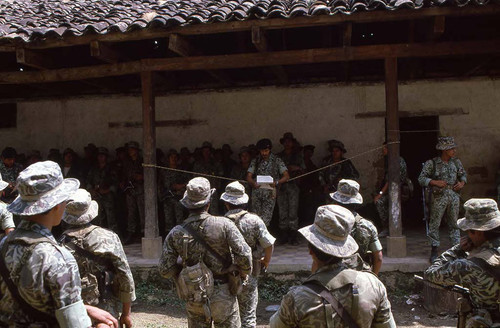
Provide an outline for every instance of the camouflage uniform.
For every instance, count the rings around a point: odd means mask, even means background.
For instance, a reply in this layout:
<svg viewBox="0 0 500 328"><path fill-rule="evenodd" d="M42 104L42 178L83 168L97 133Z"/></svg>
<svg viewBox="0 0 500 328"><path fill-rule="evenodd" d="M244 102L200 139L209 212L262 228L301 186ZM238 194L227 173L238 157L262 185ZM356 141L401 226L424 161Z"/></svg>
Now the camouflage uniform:
<svg viewBox="0 0 500 328"><path fill-rule="evenodd" d="M319 172L319 178L321 186L328 186L328 191L335 191L338 184L341 179L348 179L357 180L359 177L359 173L350 160L343 161L339 164L331 166ZM333 157L329 156L322 161L322 167L330 165L334 163L332 158Z"/></svg>
<svg viewBox="0 0 500 328"><path fill-rule="evenodd" d="M65 245L73 254L77 261L82 283L82 298L86 304L97 306L111 313L114 317L118 318L122 308L120 302L129 303L136 300L134 280L126 256L119 238L117 234L111 231L89 223L81 226L70 226L70 229L66 230L63 235L68 237L66 240ZM113 280L113 295L101 295L98 289L96 277L103 271L110 268L104 268L103 263L98 263L73 250L71 243L90 252L105 261L109 261L111 267L114 275Z"/></svg>
<svg viewBox="0 0 500 328"><path fill-rule="evenodd" d="M357 243L359 247L358 252L363 261L362 263L350 263L347 260L346 264L351 268L356 269L371 270L371 266L368 264L372 263L371 252L377 252L382 250L382 246L378 238L378 233L376 228L372 222L362 217L356 213L355 216L355 222L350 234L354 238Z"/></svg>
<svg viewBox="0 0 500 328"><path fill-rule="evenodd" d="M224 176L224 171L222 165L212 159L208 162L201 160L195 162L193 166L193 172L211 175L218 176ZM221 180L214 178L206 177L209 181L211 186L217 190L213 193L210 206L209 211L212 215L219 215L218 201L219 197L218 196L218 192L221 186Z"/></svg>
<svg viewBox="0 0 500 328"><path fill-rule="evenodd" d="M165 228L169 230L184 220L184 208L179 201L182 197L183 191L175 191L171 188L173 184L187 184L189 178L188 174L169 170L161 170L159 175L162 191L161 191L164 210L165 222Z"/></svg>
<svg viewBox="0 0 500 328"><path fill-rule="evenodd" d="M452 189L455 184L460 181L467 182L466 172L460 160L456 158L452 158L446 163L439 157L434 158L425 163L418 179L420 186L428 187L431 180L443 180L447 182L447 187L443 188L432 187L433 191L431 199L430 210L430 217L428 237L432 246L440 246L439 229L442 217L446 214L450 240L453 245L459 243L460 234L457 225L457 221L459 212L460 200L460 195Z"/></svg>
<svg viewBox="0 0 500 328"><path fill-rule="evenodd" d="M246 242L250 247L252 251L253 265L253 274L248 276L248 280L238 297L238 301L242 327L247 328L256 327L256 310L258 302L258 276L257 271L261 264L260 260L263 255L263 250L268 247L272 246L276 239L269 233L263 221L256 215L241 209L235 209L227 212L225 216L232 220L236 225L242 234Z"/></svg>
<svg viewBox="0 0 500 328"><path fill-rule="evenodd" d="M277 199L279 212L279 229L283 231L289 229L295 232L298 228L298 213L300 189L295 181L285 183L280 187ZM301 153L294 152L288 156L283 150L278 155L287 167L291 165L297 166L304 170L305 170L305 164Z"/></svg>
<svg viewBox="0 0 500 328"><path fill-rule="evenodd" d="M391 311L391 308L384 285L373 274L366 272L360 272L348 269L341 263L323 266L314 274L309 277L306 281L318 281L328 288L334 296L342 305L360 327L396 327ZM294 286L283 298L280 308L270 319L270 328L293 327L315 328L338 327L348 327L339 316L321 297L306 286ZM357 297L353 296L352 285L357 285L359 293ZM332 323L327 323L326 318L332 316Z"/></svg>
<svg viewBox="0 0 500 328"><path fill-rule="evenodd" d="M31 306L43 312L60 319L61 311L72 307L75 312L70 327L88 327L92 324L88 317L80 295L81 293L80 280L77 263L72 255L65 248L58 245L51 233L47 228L37 223L22 220L17 229L6 238L8 244L5 256L6 267L11 273L14 284L18 287L19 293ZM3 279L0 278L0 290L2 297L0 301L0 322L14 327L28 327L30 323L36 322L14 301ZM36 244L26 245L25 237L32 240L43 238L45 240ZM69 327L63 325L59 319L60 327Z"/></svg>
<svg viewBox="0 0 500 328"><path fill-rule="evenodd" d="M15 223L14 225L13 217L11 213L7 211L7 204L6 204L1 201L0 202L0 230L4 231L9 228L15 228Z"/></svg>
<svg viewBox="0 0 500 328"><path fill-rule="evenodd" d="M22 165L18 163L14 163L12 167L7 168L1 160L0 163L0 173L4 181L14 186L17 178L19 174L23 169ZM2 200L9 204L17 196L18 192L9 187L4 190L5 194L2 196Z"/></svg>
<svg viewBox="0 0 500 328"><path fill-rule="evenodd" d="M144 181L138 181L133 177L137 174L143 175L143 167L142 169L143 158L138 157L136 161L130 159L124 162L124 171L126 179L126 188L129 188L126 193L127 215L127 231L129 235L140 232L144 227L145 214L144 203Z"/></svg>
<svg viewBox="0 0 500 328"><path fill-rule="evenodd" d="M182 226L178 225L171 230L164 242L163 251L159 264L159 272L163 277L168 278L175 276L178 270L177 260L183 253L183 240L186 235L189 240L187 253L189 258L182 258L183 262L190 266L196 264L201 259L213 273L216 282L213 294L210 298L209 306L215 327L241 327L240 318L238 308L237 297L230 294L227 282L227 276L223 273L227 268L198 242L196 242L193 238ZM183 224L189 224L196 229L209 245L224 258L238 266L243 274L249 274L251 270L251 249L246 243L243 237L232 221L223 217L216 217L204 212L200 214L190 214ZM188 301L186 305L189 327L212 327L207 322L204 309L205 304Z"/></svg>
<svg viewBox="0 0 500 328"><path fill-rule="evenodd" d="M87 182L86 189L93 195L93 199L99 204L99 215L94 219L94 224L98 225L102 225L103 222L106 222L108 228L114 231L118 230L115 213L115 196L114 187L116 184L117 175L112 172L110 165L106 165L103 169L96 166L92 167L88 174L86 182Z"/></svg>
<svg viewBox="0 0 500 328"><path fill-rule="evenodd" d="M380 219L383 227L388 227L388 223L389 215L388 211L389 209L389 194L385 192L375 203L375 205ZM400 156L400 185L406 181L407 175L407 166L405 160ZM385 170L385 174L384 179L382 183L382 187L388 180L388 168L387 157L384 164Z"/></svg>
<svg viewBox="0 0 500 328"><path fill-rule="evenodd" d="M284 162L278 157L271 153L266 161L263 160L260 155L256 158L252 160L247 172L253 174L254 176L263 175L271 176L275 181L279 180L287 168ZM267 227L271 221L275 204L275 197L272 190L259 188L252 191L252 208L255 213L262 218Z"/></svg>
<svg viewBox="0 0 500 328"><path fill-rule="evenodd" d="M243 168L240 164L234 165L231 171L230 178L240 181L244 186L245 188L245 193L251 197L252 194L252 190L250 184L246 182L247 172L247 168Z"/></svg>

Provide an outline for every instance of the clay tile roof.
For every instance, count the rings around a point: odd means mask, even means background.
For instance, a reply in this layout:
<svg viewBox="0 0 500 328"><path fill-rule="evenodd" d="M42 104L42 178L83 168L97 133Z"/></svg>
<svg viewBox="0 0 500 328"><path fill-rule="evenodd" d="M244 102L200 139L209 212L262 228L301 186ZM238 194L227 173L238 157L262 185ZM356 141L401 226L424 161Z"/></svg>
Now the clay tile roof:
<svg viewBox="0 0 500 328"><path fill-rule="evenodd" d="M71 35L79 36L88 33L105 34L114 31L122 32L150 27L162 27L235 20L262 19L277 17L286 18L301 16L350 14L356 11L381 9L392 10L402 8L418 9L424 6L441 6L445 5L462 6L472 3L479 5L485 4L490 0L400 0L1 0L0 5L0 39L18 39L29 42L41 37L54 35L60 37Z"/></svg>

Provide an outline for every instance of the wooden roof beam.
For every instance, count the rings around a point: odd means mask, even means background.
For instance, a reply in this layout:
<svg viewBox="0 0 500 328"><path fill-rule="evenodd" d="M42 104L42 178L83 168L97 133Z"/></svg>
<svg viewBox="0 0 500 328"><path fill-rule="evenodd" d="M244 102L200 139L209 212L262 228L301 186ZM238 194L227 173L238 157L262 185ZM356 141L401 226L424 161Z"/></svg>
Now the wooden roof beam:
<svg viewBox="0 0 500 328"><path fill-rule="evenodd" d="M104 62L111 63L116 63L120 61L126 61L127 59L125 56L114 49L108 44L96 40L90 41L90 52L91 56L100 60Z"/></svg>
<svg viewBox="0 0 500 328"><path fill-rule="evenodd" d="M433 20L433 24L431 38L433 41L437 41L444 34L445 30L446 20L445 16L435 16Z"/></svg>
<svg viewBox="0 0 500 328"><path fill-rule="evenodd" d="M169 43L168 48L173 52L183 57L199 56L202 53L197 49L184 37L180 35L176 34L171 34L169 38ZM233 81L224 73L219 71L211 70L206 70L207 73L220 82L227 86L232 85Z"/></svg>
<svg viewBox="0 0 500 328"><path fill-rule="evenodd" d="M266 32L261 28L257 26L253 26L251 30L252 43L256 48L259 52L264 53L272 51L272 47L269 44ZM276 77L280 84L288 84L288 76L283 66L280 65L276 66L272 66L271 69Z"/></svg>
<svg viewBox="0 0 500 328"><path fill-rule="evenodd" d="M57 67L56 66L53 59L38 52L29 49L21 48L17 48L16 51L16 62L24 66L35 68L40 70L44 70L49 69Z"/></svg>

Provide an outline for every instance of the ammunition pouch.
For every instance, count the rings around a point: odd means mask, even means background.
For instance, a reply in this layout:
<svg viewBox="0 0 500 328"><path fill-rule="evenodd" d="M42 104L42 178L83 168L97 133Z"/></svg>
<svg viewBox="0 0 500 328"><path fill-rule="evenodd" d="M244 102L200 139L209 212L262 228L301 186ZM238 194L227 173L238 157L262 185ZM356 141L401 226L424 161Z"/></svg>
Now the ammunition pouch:
<svg viewBox="0 0 500 328"><path fill-rule="evenodd" d="M254 277L258 277L261 273L262 265L260 258L253 258L252 263L252 273L251 273Z"/></svg>
<svg viewBox="0 0 500 328"><path fill-rule="evenodd" d="M239 271L230 271L228 274L228 280L229 290L231 294L232 295L236 296L240 294L242 290L243 284L242 278L241 277Z"/></svg>

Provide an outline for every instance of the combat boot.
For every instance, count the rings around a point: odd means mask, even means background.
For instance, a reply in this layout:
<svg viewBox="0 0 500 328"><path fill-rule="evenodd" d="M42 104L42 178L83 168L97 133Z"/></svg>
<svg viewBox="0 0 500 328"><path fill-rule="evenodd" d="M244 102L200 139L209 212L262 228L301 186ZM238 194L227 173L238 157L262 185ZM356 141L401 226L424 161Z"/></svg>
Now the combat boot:
<svg viewBox="0 0 500 328"><path fill-rule="evenodd" d="M432 246L431 251L430 260L429 258L431 265L438 256L438 247L436 246Z"/></svg>

